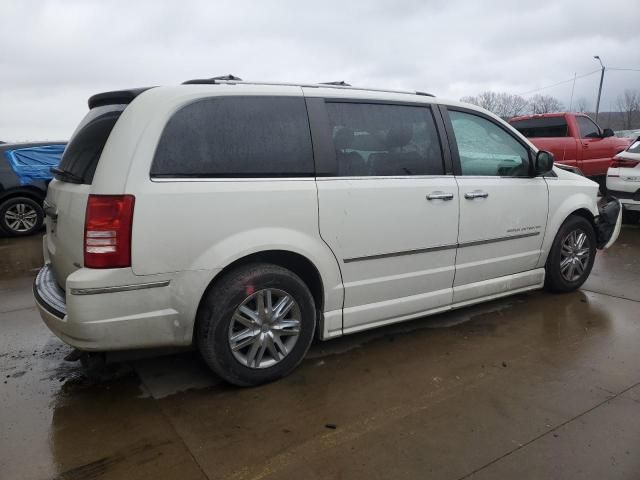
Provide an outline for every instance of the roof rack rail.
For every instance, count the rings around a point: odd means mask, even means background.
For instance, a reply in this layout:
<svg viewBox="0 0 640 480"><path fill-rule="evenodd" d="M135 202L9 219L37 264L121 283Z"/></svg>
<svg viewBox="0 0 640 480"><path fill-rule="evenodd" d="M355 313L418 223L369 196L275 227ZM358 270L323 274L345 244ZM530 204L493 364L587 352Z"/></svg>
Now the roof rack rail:
<svg viewBox="0 0 640 480"><path fill-rule="evenodd" d="M242 79L238 77L231 74L227 74L229 75L218 76L207 79L194 79L183 82L183 85L188 84L214 84L218 83L222 81L228 82L233 81L242 81Z"/></svg>
<svg viewBox="0 0 640 480"><path fill-rule="evenodd" d="M350 90L355 90L390 93L395 93L436 97L432 94L420 91L414 91L370 88L353 86L343 81L339 81L319 83L274 82L249 81L245 81L233 75L227 75L204 79L194 79L183 82L183 85L190 84L235 84L254 85L277 86L291 86L313 88L330 88Z"/></svg>
<svg viewBox="0 0 640 480"><path fill-rule="evenodd" d="M342 86L351 87L352 85L347 83L344 81L332 81L330 82L320 82L320 85L325 85Z"/></svg>

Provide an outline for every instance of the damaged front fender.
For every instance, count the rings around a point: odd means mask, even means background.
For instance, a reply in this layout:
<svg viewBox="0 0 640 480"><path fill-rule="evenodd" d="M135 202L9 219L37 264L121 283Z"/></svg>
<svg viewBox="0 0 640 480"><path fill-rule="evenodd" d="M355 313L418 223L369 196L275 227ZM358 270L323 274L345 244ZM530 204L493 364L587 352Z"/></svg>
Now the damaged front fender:
<svg viewBox="0 0 640 480"><path fill-rule="evenodd" d="M614 197L608 195L598 203L599 216L595 218L597 241L597 249L603 249L609 248L617 239L620 232L622 221L622 208L620 202Z"/></svg>

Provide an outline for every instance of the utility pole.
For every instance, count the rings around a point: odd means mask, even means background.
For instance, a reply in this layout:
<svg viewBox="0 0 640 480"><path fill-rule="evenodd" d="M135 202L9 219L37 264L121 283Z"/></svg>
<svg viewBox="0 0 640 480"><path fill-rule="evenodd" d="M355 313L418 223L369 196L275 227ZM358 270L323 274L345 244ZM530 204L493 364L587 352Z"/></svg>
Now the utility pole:
<svg viewBox="0 0 640 480"><path fill-rule="evenodd" d="M596 59L600 62L601 68L601 75L598 93L596 105L595 118L596 123L598 122L598 118L599 108L602 90L605 71L605 66L604 66L602 61L599 56L598 57L597 55L592 58Z"/></svg>

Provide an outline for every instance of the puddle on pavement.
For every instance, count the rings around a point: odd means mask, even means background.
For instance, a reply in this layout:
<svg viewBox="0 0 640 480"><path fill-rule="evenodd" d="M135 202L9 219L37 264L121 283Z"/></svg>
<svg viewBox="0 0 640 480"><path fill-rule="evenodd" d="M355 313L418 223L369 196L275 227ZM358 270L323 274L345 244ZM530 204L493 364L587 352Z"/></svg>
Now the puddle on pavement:
<svg viewBox="0 0 640 480"><path fill-rule="evenodd" d="M549 365L560 384L594 372L601 388L609 391L636 368L633 359L640 339L637 303L586 292L558 295L534 292L313 345L306 360L292 375L276 383L253 389L238 389L225 384L207 370L194 352L111 364L100 376L88 376L78 362L63 361L71 349L48 333L32 308L0 314L3 327L0 344L0 478L102 478L112 476L135 478L202 478L199 469L194 469L192 453L205 472L243 477L261 473L265 464L275 472L288 468L297 454L301 458L356 440L370 431L390 425L464 389L478 388L514 371L535 371ZM614 249L606 261L619 257ZM632 268L636 283L639 268ZM603 274L616 276L604 267Z"/></svg>

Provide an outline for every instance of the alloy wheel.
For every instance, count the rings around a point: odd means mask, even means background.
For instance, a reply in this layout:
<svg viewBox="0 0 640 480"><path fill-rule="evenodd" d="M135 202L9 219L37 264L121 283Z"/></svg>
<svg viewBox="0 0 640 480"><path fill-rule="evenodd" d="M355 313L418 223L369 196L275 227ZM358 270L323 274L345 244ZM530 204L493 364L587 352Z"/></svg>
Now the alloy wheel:
<svg viewBox="0 0 640 480"><path fill-rule="evenodd" d="M248 296L235 311L229 325L228 340L231 351L236 359L244 366L258 369L270 367L280 362L290 353L297 341L300 334L301 322L301 310L293 296L282 290L274 289L262 289Z"/></svg>
<svg viewBox="0 0 640 480"><path fill-rule="evenodd" d="M564 279L570 282L575 282L582 276L587 269L590 257L590 242L586 233L579 228L570 232L563 240L561 245L560 260L560 270Z"/></svg>
<svg viewBox="0 0 640 480"><path fill-rule="evenodd" d="M36 210L30 205L23 203L17 203L12 205L5 211L4 218L5 225L14 232L19 233L23 233L29 231L35 227L38 220L38 216Z"/></svg>

